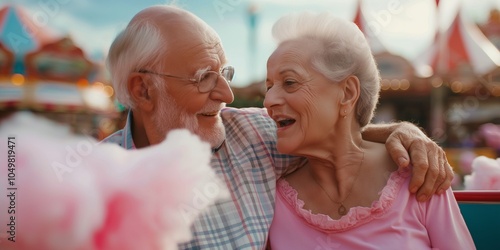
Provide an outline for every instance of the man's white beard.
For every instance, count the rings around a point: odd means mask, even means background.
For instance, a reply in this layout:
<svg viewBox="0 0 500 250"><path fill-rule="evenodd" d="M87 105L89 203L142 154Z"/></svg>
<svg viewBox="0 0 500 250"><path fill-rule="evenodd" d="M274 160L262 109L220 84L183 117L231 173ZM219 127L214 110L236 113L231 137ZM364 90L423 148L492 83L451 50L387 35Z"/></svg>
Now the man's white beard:
<svg viewBox="0 0 500 250"><path fill-rule="evenodd" d="M208 128L200 128L198 122L196 115L190 115L181 107L177 104L168 93L158 105L155 116L153 118L154 125L158 131L166 137L169 131L173 129L184 128L199 136L204 141L208 142L211 146L213 148L220 146L225 138L225 129L222 122L218 122L214 127ZM220 104L213 104L203 108L208 111L220 108Z"/></svg>

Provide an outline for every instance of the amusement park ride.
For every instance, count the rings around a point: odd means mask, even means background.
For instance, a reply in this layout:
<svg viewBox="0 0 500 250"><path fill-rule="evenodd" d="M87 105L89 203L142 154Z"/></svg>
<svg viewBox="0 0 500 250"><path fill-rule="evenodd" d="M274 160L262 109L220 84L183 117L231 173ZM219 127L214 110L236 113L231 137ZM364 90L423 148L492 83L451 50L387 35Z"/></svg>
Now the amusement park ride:
<svg viewBox="0 0 500 250"><path fill-rule="evenodd" d="M59 122L69 124L75 132L101 139L114 131L114 118L118 116L118 111L113 101L113 88L103 82L103 69L101 65L88 59L82 49L76 46L70 37L60 37L50 36L51 32L45 27L39 27L30 20L19 7L7 6L0 10L0 117L19 111L30 111Z"/></svg>

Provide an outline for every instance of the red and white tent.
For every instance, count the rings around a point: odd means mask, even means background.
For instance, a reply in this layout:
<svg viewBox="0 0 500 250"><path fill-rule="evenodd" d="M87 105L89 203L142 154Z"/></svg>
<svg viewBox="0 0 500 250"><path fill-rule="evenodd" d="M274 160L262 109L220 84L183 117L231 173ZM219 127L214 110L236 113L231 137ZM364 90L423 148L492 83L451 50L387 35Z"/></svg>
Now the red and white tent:
<svg viewBox="0 0 500 250"><path fill-rule="evenodd" d="M498 50L479 29L477 25L466 21L460 13L459 7L456 14L450 25L442 32L436 34L435 39L428 50L427 50L414 61L417 74L422 77L427 77L431 75L437 75L441 77L469 72L477 76L483 76L500 67L500 53Z"/></svg>
<svg viewBox="0 0 500 250"><path fill-rule="evenodd" d="M397 90L401 89L406 90L410 88L408 79L412 79L414 74L414 69L412 64L405 58L392 51L379 37L383 27L368 23L364 13L362 1L360 0L356 7L356 12L353 21L365 35L378 66L382 78L384 78L381 83L383 90ZM418 86L414 87L419 87L419 91L426 91ZM394 80L391 85L390 80ZM418 91L415 89L411 89L415 91Z"/></svg>
<svg viewBox="0 0 500 250"><path fill-rule="evenodd" d="M390 52L388 48L378 37L380 30L372 30L369 26L365 16L364 13L362 5L362 1L360 0L357 5L356 8L356 12L353 21L365 35L366 39L367 39L373 54L377 54L387 52L391 53Z"/></svg>

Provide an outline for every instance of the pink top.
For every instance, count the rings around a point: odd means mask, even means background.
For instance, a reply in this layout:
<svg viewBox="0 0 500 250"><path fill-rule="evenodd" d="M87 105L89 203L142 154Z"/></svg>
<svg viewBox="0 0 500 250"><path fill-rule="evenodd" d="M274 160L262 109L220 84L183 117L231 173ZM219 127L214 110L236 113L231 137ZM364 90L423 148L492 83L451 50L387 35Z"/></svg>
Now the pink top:
<svg viewBox="0 0 500 250"><path fill-rule="evenodd" d="M371 207L352 207L347 214L338 220L334 220L324 214L312 214L310 210L303 209L304 202L297 198L297 191L290 186L286 180L282 179L278 180L274 220L271 226L269 238L270 244L273 250L286 249L406 249L475 249L474 243L450 188L441 196L433 196L428 202L422 203L417 201L414 195L407 190L409 182L410 171L406 169L392 173L386 185L381 192L379 200L374 202Z"/></svg>

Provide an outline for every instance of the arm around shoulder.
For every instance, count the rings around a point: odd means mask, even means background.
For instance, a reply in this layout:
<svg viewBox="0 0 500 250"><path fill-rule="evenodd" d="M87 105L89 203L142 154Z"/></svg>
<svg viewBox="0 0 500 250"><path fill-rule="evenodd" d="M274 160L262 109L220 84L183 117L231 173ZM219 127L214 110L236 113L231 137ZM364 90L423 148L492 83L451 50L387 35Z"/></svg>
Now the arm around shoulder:
<svg viewBox="0 0 500 250"><path fill-rule="evenodd" d="M420 128L413 124L408 122L398 122L400 123L382 124L372 124L366 127L363 132L363 138L367 140L384 143L393 160L397 163L399 167L407 167L411 164L413 167L413 173L409 188L411 193L417 193L417 197L419 201L426 201L431 198L432 194L440 194L450 187L453 176L453 171L447 160L444 150L425 134Z"/></svg>

